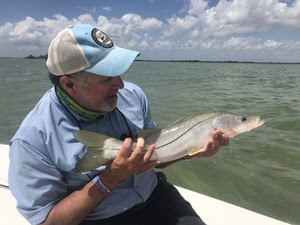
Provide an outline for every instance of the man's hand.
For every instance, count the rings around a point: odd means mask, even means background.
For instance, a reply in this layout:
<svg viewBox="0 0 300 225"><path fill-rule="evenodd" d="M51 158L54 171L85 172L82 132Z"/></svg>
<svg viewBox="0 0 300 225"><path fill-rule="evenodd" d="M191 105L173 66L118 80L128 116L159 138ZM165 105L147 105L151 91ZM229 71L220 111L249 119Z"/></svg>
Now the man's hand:
<svg viewBox="0 0 300 225"><path fill-rule="evenodd" d="M194 157L208 157L213 155L217 153L222 146L228 146L229 144L229 137L221 131L220 130L216 130L212 132L212 140L211 140L208 142L205 150L193 156Z"/></svg>
<svg viewBox="0 0 300 225"><path fill-rule="evenodd" d="M132 140L129 138L125 139L118 155L110 164L108 164L106 168L102 174L101 174L100 178L103 183L108 189L112 190L122 181L126 179L130 176L136 174L142 173L156 166L161 162L158 161L149 161L152 154L155 148L153 144L146 150L148 151L143 151L144 143L144 138L138 138L136 147L132 152Z"/></svg>

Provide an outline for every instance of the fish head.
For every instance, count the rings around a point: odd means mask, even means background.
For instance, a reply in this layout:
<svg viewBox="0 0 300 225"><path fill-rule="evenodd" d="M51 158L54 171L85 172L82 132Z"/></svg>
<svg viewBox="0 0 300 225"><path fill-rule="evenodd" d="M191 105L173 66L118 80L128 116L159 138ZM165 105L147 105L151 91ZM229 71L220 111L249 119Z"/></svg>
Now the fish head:
<svg viewBox="0 0 300 225"><path fill-rule="evenodd" d="M224 133L228 135L230 137L232 137L241 133L247 132L264 124L264 121L260 119L260 116L242 116L230 114L220 114L214 119L213 123L213 127L220 130Z"/></svg>

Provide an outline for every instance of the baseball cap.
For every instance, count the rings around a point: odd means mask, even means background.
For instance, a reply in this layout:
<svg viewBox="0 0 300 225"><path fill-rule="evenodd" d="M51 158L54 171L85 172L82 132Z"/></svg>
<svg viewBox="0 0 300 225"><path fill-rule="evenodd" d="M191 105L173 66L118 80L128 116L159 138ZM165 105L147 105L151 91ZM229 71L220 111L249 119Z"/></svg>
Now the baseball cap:
<svg viewBox="0 0 300 225"><path fill-rule="evenodd" d="M112 77L121 75L128 69L134 60L140 53L135 51L123 48L117 47L109 37L102 31L90 25L84 24L79 24L70 26L59 32L51 42L48 51L48 58L46 64L51 74L58 76L67 75L84 70L93 74Z"/></svg>

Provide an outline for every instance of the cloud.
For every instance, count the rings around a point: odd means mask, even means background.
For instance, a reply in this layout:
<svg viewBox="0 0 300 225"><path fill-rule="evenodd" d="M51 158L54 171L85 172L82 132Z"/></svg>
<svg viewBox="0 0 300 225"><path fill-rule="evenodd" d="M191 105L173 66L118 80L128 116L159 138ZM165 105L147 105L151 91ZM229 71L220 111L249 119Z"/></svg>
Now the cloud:
<svg viewBox="0 0 300 225"><path fill-rule="evenodd" d="M234 50L245 50L249 51L266 50L281 50L285 49L286 50L290 49L290 45L293 45L293 47L299 49L299 45L300 41L298 42L292 42L294 43L288 42L286 43L279 41L269 39L265 41L259 38L247 37L249 38L239 37L232 37L223 43L223 47L227 49Z"/></svg>
<svg viewBox="0 0 300 225"><path fill-rule="evenodd" d="M163 23L159 20L155 18L148 18L142 21L141 22L140 26L138 27L142 30L158 30L162 28L163 27Z"/></svg>
<svg viewBox="0 0 300 225"><path fill-rule="evenodd" d="M165 40L158 40L154 43L153 47L156 48L163 49L172 48L173 45L171 41Z"/></svg>
<svg viewBox="0 0 300 225"><path fill-rule="evenodd" d="M105 32L119 45L125 47L131 47L136 48L141 45L145 48L146 42L149 47L149 40L142 40L145 36L140 37L140 32L150 32L162 29L164 23L155 18L143 18L139 15L135 14L131 14L127 13L129 14L125 14L120 18L113 18L109 19L103 16L99 16L97 21L95 22L97 26L101 28Z"/></svg>
<svg viewBox="0 0 300 225"><path fill-rule="evenodd" d="M167 20L168 24L168 28L163 32L166 36L172 36L170 35L180 34L181 32L185 33L184 32L194 27L198 23L198 19L197 18L193 16L188 15L183 18L177 17L173 17Z"/></svg>
<svg viewBox="0 0 300 225"><path fill-rule="evenodd" d="M269 49L276 49L281 48L279 47L283 44L282 43L272 40L268 40L264 42L264 46Z"/></svg>
<svg viewBox="0 0 300 225"><path fill-rule="evenodd" d="M271 33L273 29L285 27L293 30L293 34L300 34L300 0L289 1L269 0L221 0L214 7L208 8L208 0L186 0L184 8L178 15L174 15L162 21L154 17L144 18L140 15L132 13L125 14L118 18L100 15L96 18L87 13L71 19L59 14L55 15L51 18L46 17L41 20L36 20L31 17L27 17L23 20L15 23L6 23L0 27L0 53L6 55L13 54L21 56L32 54L45 54L51 40L57 32L71 24L84 23L99 27L113 39L117 45L147 52L154 52L152 58L158 56L154 53L160 50L162 59L174 59L174 57L194 57L191 59L204 59L214 53L217 60L220 55L229 55L228 51L237 54L267 54L263 57L272 59L275 54L281 51L281 55L286 54L282 61L300 61L299 51L300 47L299 37L290 40L282 35L279 41ZM111 11L111 7L102 7L103 10ZM266 38L264 38L264 34L268 34Z"/></svg>
<svg viewBox="0 0 300 225"><path fill-rule="evenodd" d="M126 14L119 18L113 18L109 19L106 17L100 15L96 21L90 14L85 14L73 19L68 19L62 15L58 14L53 16L53 18L45 18L39 21L35 20L31 17L27 17L23 20L16 23L7 23L0 27L0 49L3 54L8 52L10 48L14 49L13 53L17 55L24 54L24 50L30 52L29 54L33 54L34 52L38 52L38 54L46 54L49 43L52 39L59 31L72 24L90 24L99 27L106 32L118 43L127 47L133 47L137 46L143 42L139 37L138 32L143 31L149 31L161 29L164 23L155 18L147 18L143 19L140 15L132 14ZM146 46L144 42L143 46Z"/></svg>
<svg viewBox="0 0 300 225"><path fill-rule="evenodd" d="M123 26L124 25L134 26L137 28L135 29L144 30L154 30L162 28L163 23L159 20L155 18L151 18L141 19L143 18L139 15L135 14L126 14L117 22L121 23L124 22Z"/></svg>
<svg viewBox="0 0 300 225"><path fill-rule="evenodd" d="M224 42L223 45L224 48L232 50L253 50L257 48L257 46L261 46L261 39L254 38L250 37L245 38L241 37L231 37L231 38Z"/></svg>
<svg viewBox="0 0 300 225"><path fill-rule="evenodd" d="M173 35L182 32L189 33L189 38L194 38L205 37L209 38L214 37L223 37L235 34L251 33L265 31L276 25L300 28L300 1L297 0L290 4L276 0L234 0L230 1L224 0L220 0L216 6L211 8L207 8L207 1L201 0L190 0L189 10L184 17L173 16L173 17L167 20L168 24L164 33L167 36Z"/></svg>
<svg viewBox="0 0 300 225"><path fill-rule="evenodd" d="M101 8L106 11L111 12L112 10L112 8L110 6L106 6L106 7Z"/></svg>

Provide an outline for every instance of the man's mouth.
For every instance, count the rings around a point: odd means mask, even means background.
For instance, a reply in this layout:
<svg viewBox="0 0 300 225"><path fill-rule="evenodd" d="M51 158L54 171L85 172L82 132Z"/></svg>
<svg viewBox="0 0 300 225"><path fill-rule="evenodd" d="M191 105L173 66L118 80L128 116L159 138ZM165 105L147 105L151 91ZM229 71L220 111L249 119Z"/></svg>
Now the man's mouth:
<svg viewBox="0 0 300 225"><path fill-rule="evenodd" d="M113 94L111 95L110 95L106 98L111 99L117 99L117 94Z"/></svg>

